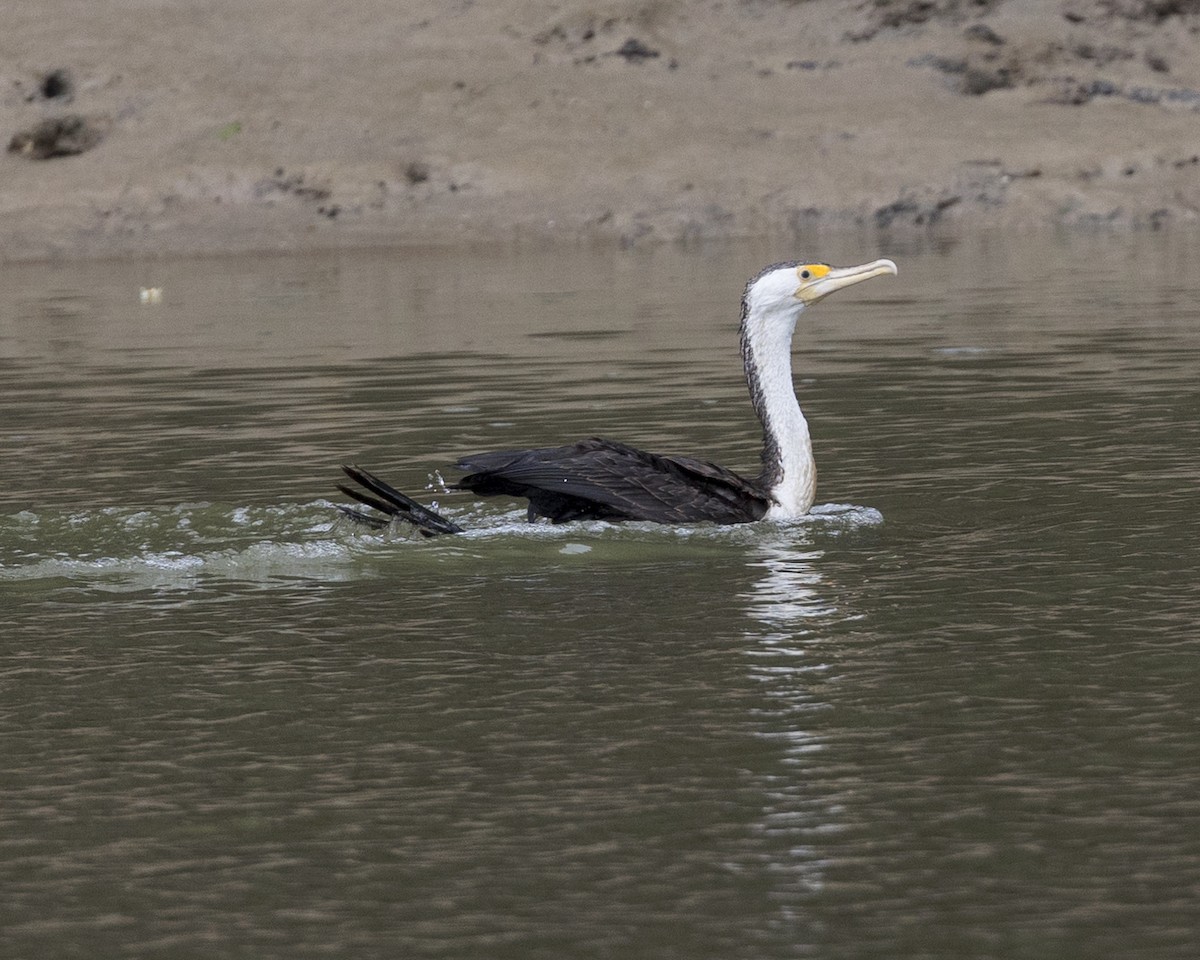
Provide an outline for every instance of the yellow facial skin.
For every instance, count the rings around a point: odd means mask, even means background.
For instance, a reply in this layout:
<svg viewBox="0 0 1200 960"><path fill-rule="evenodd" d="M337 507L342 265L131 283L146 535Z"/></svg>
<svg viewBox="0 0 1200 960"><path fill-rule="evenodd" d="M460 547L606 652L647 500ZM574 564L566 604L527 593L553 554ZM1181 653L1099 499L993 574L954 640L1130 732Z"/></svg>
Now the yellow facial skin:
<svg viewBox="0 0 1200 960"><path fill-rule="evenodd" d="M804 264L797 267L797 273L800 280L804 283L820 279L828 275L832 268L828 264L820 263L812 263L810 264Z"/></svg>
<svg viewBox="0 0 1200 960"><path fill-rule="evenodd" d="M795 268L800 285L793 295L806 304L812 304L837 290L877 276L886 275L897 275L898 271L896 264L889 259L882 259L851 267L837 268L821 263L802 264Z"/></svg>

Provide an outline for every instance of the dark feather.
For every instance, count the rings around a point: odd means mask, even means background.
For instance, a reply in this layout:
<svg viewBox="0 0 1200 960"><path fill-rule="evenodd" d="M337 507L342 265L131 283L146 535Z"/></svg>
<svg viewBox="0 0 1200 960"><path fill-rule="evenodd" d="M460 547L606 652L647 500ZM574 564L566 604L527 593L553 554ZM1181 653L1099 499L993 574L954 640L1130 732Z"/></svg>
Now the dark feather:
<svg viewBox="0 0 1200 960"><path fill-rule="evenodd" d="M434 511L425 507L368 472L354 465L342 465L346 475L366 489L369 494L341 484L339 489L357 501L390 517L406 520L416 526L423 535L430 536L438 534L461 533L463 529ZM342 512L357 520L372 523L376 518L348 508L342 508ZM378 525L386 525L386 520Z"/></svg>
<svg viewBox="0 0 1200 960"><path fill-rule="evenodd" d="M355 523L375 529L381 529L387 527L391 521L391 517L381 517L363 512L348 506L337 504L336 509ZM345 490L344 487L339 486L339 489Z"/></svg>
<svg viewBox="0 0 1200 960"><path fill-rule="evenodd" d="M544 516L557 523L581 519L636 520L675 523L707 521L724 524L759 520L770 506L770 497L759 485L715 464L689 458L656 455L601 438L593 438L563 447L492 452L462 458L456 466L470 472L450 488L468 490L481 495L506 495L529 498L531 517Z"/></svg>

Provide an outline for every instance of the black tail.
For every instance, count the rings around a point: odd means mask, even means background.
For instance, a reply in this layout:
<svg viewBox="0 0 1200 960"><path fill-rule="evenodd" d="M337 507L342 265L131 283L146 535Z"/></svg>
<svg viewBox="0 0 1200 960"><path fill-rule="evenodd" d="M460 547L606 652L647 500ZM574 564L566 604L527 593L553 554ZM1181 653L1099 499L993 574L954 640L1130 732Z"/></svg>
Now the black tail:
<svg viewBox="0 0 1200 960"><path fill-rule="evenodd" d="M465 532L458 525L418 503L380 479L354 465L343 465L342 469L351 479L366 489L369 493L339 484L338 489L353 499L387 516L381 517L365 513L350 507L340 506L338 509L355 521L377 528L385 527L394 519L398 518L411 523L426 537Z"/></svg>

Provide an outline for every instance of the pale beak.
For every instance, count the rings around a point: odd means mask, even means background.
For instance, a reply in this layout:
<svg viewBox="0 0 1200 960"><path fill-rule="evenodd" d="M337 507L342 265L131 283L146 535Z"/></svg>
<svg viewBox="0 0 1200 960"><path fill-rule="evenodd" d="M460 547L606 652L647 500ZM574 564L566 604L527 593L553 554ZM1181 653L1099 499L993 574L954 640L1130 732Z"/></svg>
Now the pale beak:
<svg viewBox="0 0 1200 960"><path fill-rule="evenodd" d="M797 291L796 296L806 304L812 304L838 290L881 275L898 275L898 269L895 263L888 259L880 259L869 263L849 267L831 268L827 274L802 287Z"/></svg>

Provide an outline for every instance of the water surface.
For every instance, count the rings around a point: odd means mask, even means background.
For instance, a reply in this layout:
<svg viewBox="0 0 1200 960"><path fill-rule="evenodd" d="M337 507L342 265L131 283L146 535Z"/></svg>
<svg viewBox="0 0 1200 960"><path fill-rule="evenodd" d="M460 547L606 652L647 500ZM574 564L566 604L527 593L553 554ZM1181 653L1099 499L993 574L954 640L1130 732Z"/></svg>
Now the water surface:
<svg viewBox="0 0 1200 960"><path fill-rule="evenodd" d="M872 958L1194 957L1200 877L1197 651L1200 446L1200 249L1182 237L1134 236L881 246L833 236L816 252L749 246L630 252L350 253L325 256L11 267L0 295L0 885L0 956ZM599 435L754 470L758 437L736 357L737 296L760 265L803 253L845 263L892 255L902 275L849 290L805 315L796 351L797 389L813 428L820 475L816 513L796 524L674 530L645 525L525 526L518 504L423 492L431 474L465 452ZM358 529L335 515L337 464L354 460L441 504L470 534L435 541ZM162 287L162 303L140 302L147 286Z"/></svg>

